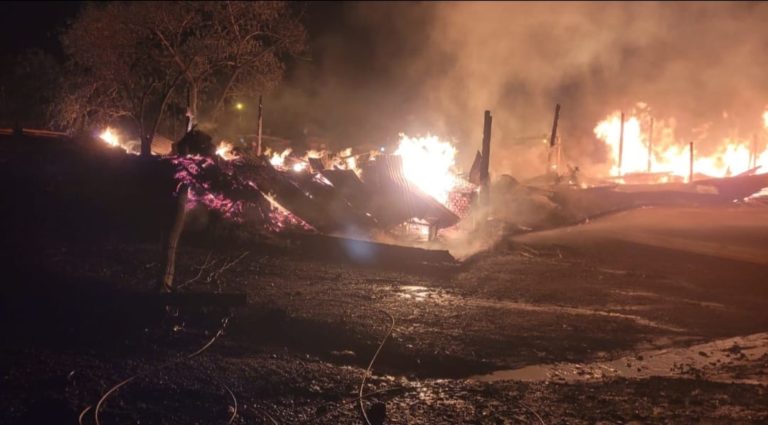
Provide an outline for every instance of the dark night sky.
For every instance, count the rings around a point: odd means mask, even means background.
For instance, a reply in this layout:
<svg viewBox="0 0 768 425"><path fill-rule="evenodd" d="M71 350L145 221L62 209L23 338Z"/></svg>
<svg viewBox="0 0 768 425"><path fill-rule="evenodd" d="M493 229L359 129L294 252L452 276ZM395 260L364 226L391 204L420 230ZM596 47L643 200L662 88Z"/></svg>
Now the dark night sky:
<svg viewBox="0 0 768 425"><path fill-rule="evenodd" d="M68 20L75 16L82 2L50 1L10 1L0 3L0 56L13 56L27 49L36 48L42 49L55 54L60 54L60 46L58 42L58 30L64 26Z"/></svg>

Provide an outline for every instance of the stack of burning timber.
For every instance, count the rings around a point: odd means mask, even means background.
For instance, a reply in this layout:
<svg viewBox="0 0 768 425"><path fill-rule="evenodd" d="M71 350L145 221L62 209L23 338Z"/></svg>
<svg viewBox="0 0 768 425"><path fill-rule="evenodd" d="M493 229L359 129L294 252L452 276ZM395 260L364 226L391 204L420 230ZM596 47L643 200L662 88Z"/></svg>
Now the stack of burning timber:
<svg viewBox="0 0 768 425"><path fill-rule="evenodd" d="M459 215L422 190L404 175L403 162L401 156L380 154L365 160L359 166L343 168L321 157L310 157L286 167L286 156L244 155L225 160L210 149L201 151L197 149L196 154L171 157L177 171L176 178L189 190L190 202L201 203L233 219L259 223L272 231L289 228L311 230L326 234L341 234L365 237L374 234L394 231L404 223L415 222L427 229L431 238L440 229L456 225L460 219ZM457 195L467 204L475 194L471 187ZM206 136L192 133L189 140ZM181 141L181 147L191 143Z"/></svg>

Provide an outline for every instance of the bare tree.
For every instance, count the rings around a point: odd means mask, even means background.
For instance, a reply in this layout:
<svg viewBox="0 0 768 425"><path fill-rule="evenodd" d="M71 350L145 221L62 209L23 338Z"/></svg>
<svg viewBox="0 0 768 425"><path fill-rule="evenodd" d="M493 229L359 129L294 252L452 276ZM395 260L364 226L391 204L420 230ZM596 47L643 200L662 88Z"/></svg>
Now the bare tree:
<svg viewBox="0 0 768 425"><path fill-rule="evenodd" d="M198 119L201 109L215 119L228 99L264 90L280 80L286 57L301 53L305 48L306 35L297 13L286 2L112 2L104 4L89 4L62 36L65 52L70 56L69 71L65 75L56 114L59 124L71 128L77 125L125 118L134 123L142 141L142 154L149 155L152 140L172 96L180 97L188 94L190 128Z"/></svg>
<svg viewBox="0 0 768 425"><path fill-rule="evenodd" d="M133 122L141 139L141 155L151 154L151 142L161 119L166 105L174 89L183 76L182 72L168 66L163 61L163 50L154 38L154 34L146 29L146 25L136 25L146 20L149 3L116 3L87 4L83 11L62 36L62 43L70 61L63 80L56 114L61 125L71 127L78 124L103 123L119 118L126 118Z"/></svg>
<svg viewBox="0 0 768 425"><path fill-rule="evenodd" d="M157 20L151 26L178 71L183 71L187 89L188 101L189 128L206 114L214 120L218 117L228 99L253 96L271 87L281 78L286 58L304 52L306 45L306 33L300 21L301 15L294 12L286 2L275 1L271 2L197 2L163 3L156 6L154 15Z"/></svg>

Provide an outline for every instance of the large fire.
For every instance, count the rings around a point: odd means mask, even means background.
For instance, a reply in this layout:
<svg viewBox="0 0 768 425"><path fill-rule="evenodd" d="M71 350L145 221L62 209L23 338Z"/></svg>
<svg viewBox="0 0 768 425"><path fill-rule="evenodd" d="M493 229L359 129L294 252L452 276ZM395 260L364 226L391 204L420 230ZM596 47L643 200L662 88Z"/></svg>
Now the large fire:
<svg viewBox="0 0 768 425"><path fill-rule="evenodd" d="M100 134L100 138L106 143L111 146L116 147L120 146L119 139L117 135L113 129L108 127Z"/></svg>
<svg viewBox="0 0 768 425"><path fill-rule="evenodd" d="M424 192L443 204L447 205L449 201L449 195L462 182L455 171L455 158L457 150L451 143L441 140L436 136L412 137L401 133L395 155L402 157L403 172L406 179ZM270 162L275 168L300 172L307 170L309 158L326 158L334 168L351 170L360 175L360 158L372 159L381 152L376 151L355 155L350 147L335 153L311 150L303 156L291 156L292 150L288 148L282 152L275 152L267 150L266 154Z"/></svg>
<svg viewBox="0 0 768 425"><path fill-rule="evenodd" d="M455 164L456 148L448 142L441 141L437 136L416 137L412 138L401 133L399 144L395 154L402 157L404 175L409 181L440 202L444 204L448 201L449 194L457 186L457 176L454 171Z"/></svg>
<svg viewBox="0 0 768 425"><path fill-rule="evenodd" d="M611 149L611 175L618 175L648 171L649 163L649 142L651 146L650 164L653 172L665 172L673 175L685 177L690 174L690 151L689 144L674 140L674 130L662 122L657 122L651 138L649 125L635 115L624 117L623 152L621 156L621 170L619 168L621 125L621 112L614 112L598 123L594 130L595 135ZM725 138L712 150L703 155L694 144L694 158L693 169L695 173L715 177L721 177L740 174L759 166L768 168L768 148L761 153L756 151L755 141L736 138ZM768 110L762 115L764 127L768 128Z"/></svg>

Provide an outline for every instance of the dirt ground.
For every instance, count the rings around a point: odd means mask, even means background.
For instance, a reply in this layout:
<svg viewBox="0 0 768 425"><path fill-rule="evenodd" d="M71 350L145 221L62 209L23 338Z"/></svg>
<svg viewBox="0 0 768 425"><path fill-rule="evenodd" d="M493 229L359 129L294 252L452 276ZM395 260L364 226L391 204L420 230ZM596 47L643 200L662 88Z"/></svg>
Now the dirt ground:
<svg viewBox="0 0 768 425"><path fill-rule="evenodd" d="M768 299L768 209L747 204L719 208L634 210L575 227L504 238L495 246L454 265L423 267L376 267L298 258L263 244L240 244L227 249L185 245L180 253L177 281L184 291L247 293L248 306L230 311L212 308L172 310L145 307L125 294L151 292L160 267L157 245L135 243L55 244L10 266L15 275L3 298L3 327L0 354L0 424L75 423L82 411L82 424L94 423L94 409L105 392L128 377L136 377L109 395L99 407L99 423L250 424L363 423L357 394L366 369L383 338L388 336L363 389L363 402L372 423L406 424L605 423L768 423ZM229 317L223 332L203 353L187 360L222 328L223 318Z"/></svg>

